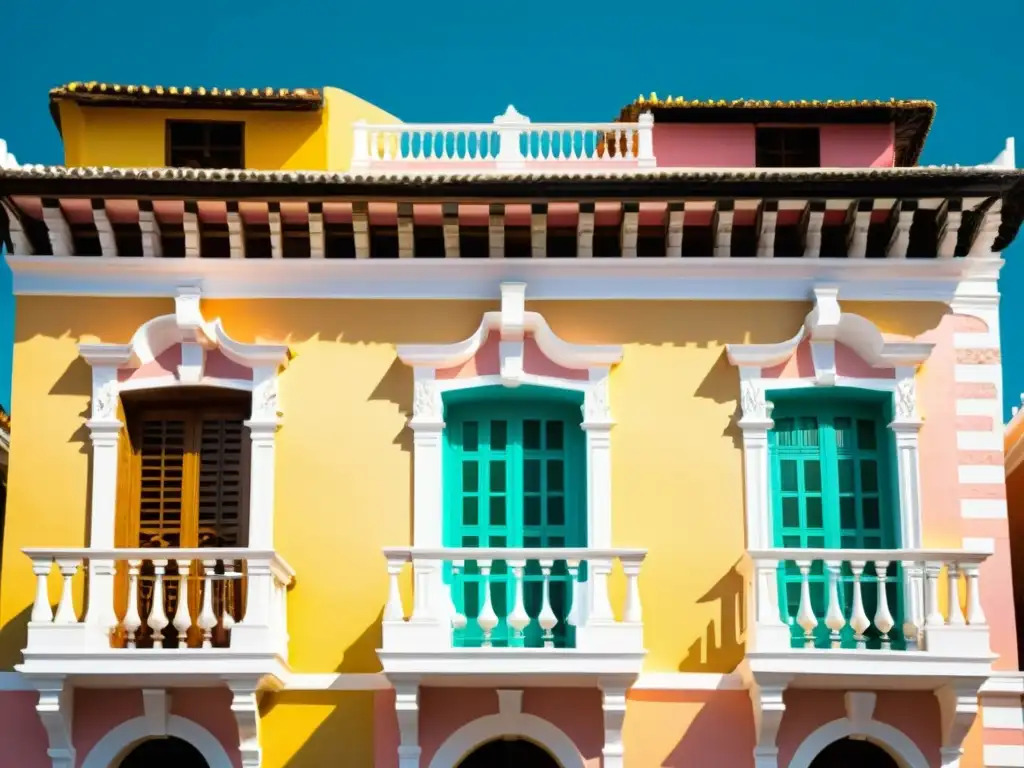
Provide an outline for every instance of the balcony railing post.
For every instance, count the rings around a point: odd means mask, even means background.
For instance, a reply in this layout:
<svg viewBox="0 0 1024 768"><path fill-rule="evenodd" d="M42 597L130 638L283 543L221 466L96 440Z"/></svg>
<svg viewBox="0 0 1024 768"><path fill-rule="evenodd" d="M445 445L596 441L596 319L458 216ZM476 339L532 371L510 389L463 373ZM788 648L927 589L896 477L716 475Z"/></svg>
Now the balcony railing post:
<svg viewBox="0 0 1024 768"><path fill-rule="evenodd" d="M647 168L655 168L657 163L654 152L653 137L654 118L652 113L648 112L644 112L639 116L637 130L638 135L637 152L637 157L638 167L642 169Z"/></svg>
<svg viewBox="0 0 1024 768"><path fill-rule="evenodd" d="M591 575L591 605L588 620L595 623L606 622L612 622L614 619L611 607L608 586L608 582L611 571L611 561L607 558L593 558L588 561Z"/></svg>
<svg viewBox="0 0 1024 768"><path fill-rule="evenodd" d="M500 146L497 158L497 170L521 170L525 165L525 160L531 153L528 145L525 158L521 150L520 141L522 134L522 126L530 124L529 118L519 113L513 106L509 105L504 114L493 118L499 136Z"/></svg>
<svg viewBox="0 0 1024 768"><path fill-rule="evenodd" d="M80 558L58 558L57 563L62 579L62 589L61 596L53 622L57 624L77 624L78 619L74 604L72 580L77 572L81 562Z"/></svg>
<svg viewBox="0 0 1024 768"><path fill-rule="evenodd" d="M353 143L352 156L350 167L353 172L369 169L371 162L371 157L369 149L369 133L366 121L362 120L353 123Z"/></svg>
<svg viewBox="0 0 1024 768"><path fill-rule="evenodd" d="M49 598L48 579L52 569L52 556L32 557L32 567L36 580L36 593L32 611L30 617L30 622L51 624L54 617L53 609Z"/></svg>

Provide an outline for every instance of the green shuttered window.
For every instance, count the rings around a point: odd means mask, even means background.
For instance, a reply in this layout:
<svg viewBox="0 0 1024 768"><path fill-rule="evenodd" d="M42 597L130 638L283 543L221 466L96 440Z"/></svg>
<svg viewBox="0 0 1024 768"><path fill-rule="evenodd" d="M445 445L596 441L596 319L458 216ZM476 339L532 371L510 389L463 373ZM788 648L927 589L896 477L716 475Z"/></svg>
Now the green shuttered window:
<svg viewBox="0 0 1024 768"><path fill-rule="evenodd" d="M516 547L580 547L586 545L584 440L578 404L526 400L465 402L446 408L444 541L446 546L503 548ZM491 578L491 603L500 621L491 638L494 646L514 644L541 645L541 630L534 620L525 632L525 639L516 640L505 620L513 605L513 577L504 561L494 560ZM456 632L455 645L474 646L482 642L475 618L483 604L480 572L475 562L468 562L458 577L446 568L456 608L470 619L467 628ZM552 608L559 619L555 632L555 644L564 647L572 643L571 629L563 622L570 606L570 587L565 563L556 563L551 592ZM526 566L524 600L527 613L535 619L541 608L542 578L539 563L531 560Z"/></svg>
<svg viewBox="0 0 1024 768"><path fill-rule="evenodd" d="M779 397L773 416L775 425L770 435L774 543L777 547L818 549L827 548L885 549L899 547L898 511L893 492L893 450L882 406L877 403L823 399ZM780 574L782 618L794 626L794 644L802 645L802 631L795 622L800 600L800 574L794 562L788 562ZM822 561L813 562L810 582L811 600L820 625L815 629L816 645L828 647L829 633L822 620L827 609L827 575ZM902 623L898 570L890 566L887 596L897 627ZM872 564L867 565L863 578L866 615L873 616L877 602L876 579ZM845 617L849 618L852 598L852 575L846 563L841 570L840 597ZM843 645L853 647L852 630L844 628ZM869 632L869 644L879 642L873 628ZM899 631L891 633L894 646L901 642Z"/></svg>

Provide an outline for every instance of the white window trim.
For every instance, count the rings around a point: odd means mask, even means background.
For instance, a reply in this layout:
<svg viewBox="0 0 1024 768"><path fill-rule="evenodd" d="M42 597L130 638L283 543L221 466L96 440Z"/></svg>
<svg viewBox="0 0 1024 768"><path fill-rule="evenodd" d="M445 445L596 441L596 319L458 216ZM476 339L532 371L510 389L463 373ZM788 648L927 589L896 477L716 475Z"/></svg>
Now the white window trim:
<svg viewBox="0 0 1024 768"><path fill-rule="evenodd" d="M450 391L491 386L515 387L529 385L582 392L583 429L586 434L588 547L606 548L612 545L610 432L614 423L609 400L609 375L611 367L622 360L622 346L575 345L558 338L540 313L525 311L525 283L501 283L501 311L486 312L477 330L467 339L452 344L399 346L398 357L414 369L413 413L409 423L414 432L414 547L443 547L443 394ZM492 333L499 334L499 375L438 380L436 371L454 368L473 359ZM524 371L525 338L529 333L547 359L566 369L587 371L586 380L532 375Z"/></svg>
<svg viewBox="0 0 1024 768"><path fill-rule="evenodd" d="M175 300L175 313L154 318L141 325L128 344L79 344L80 355L92 368L91 417L88 422L93 450L90 547L112 549L115 541L119 434L124 424L118 419L118 398L122 392L189 386L216 387L252 392L252 410L246 424L251 436L249 548L273 548L274 475L274 437L281 420L278 405L278 372L288 357L288 346L243 343L232 339L224 330L220 320L205 321L200 309L200 290L186 286L178 290ZM181 364L175 374L118 382L118 370L138 367L154 361L163 351L177 344L182 348ZM204 375L206 351L217 349L231 361L252 371L252 380L224 379Z"/></svg>
<svg viewBox="0 0 1024 768"><path fill-rule="evenodd" d="M749 549L772 548L773 538L768 432L775 426L770 416L774 405L766 398L769 391L841 386L887 392L892 396L894 419L889 425L895 435L899 498L899 514L902 548L918 548L922 546L919 451L919 431L922 424L917 403L916 373L933 351L934 344L923 342L887 342L876 324L858 315L842 312L836 287L820 286L813 290L814 306L800 329L791 339L775 344L726 345L729 362L739 368L741 417L738 423L743 434L747 537ZM843 343L875 369L894 369L894 378L860 378L839 376L836 370L836 343ZM770 378L763 375L764 369L779 365L790 359L804 340L809 340L815 372L814 378Z"/></svg>

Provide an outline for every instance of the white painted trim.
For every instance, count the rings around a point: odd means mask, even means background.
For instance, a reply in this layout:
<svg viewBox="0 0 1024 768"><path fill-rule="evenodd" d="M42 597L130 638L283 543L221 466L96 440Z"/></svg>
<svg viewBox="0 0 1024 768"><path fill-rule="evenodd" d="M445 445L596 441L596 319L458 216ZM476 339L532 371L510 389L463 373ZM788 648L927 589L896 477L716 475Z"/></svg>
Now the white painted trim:
<svg viewBox="0 0 1024 768"><path fill-rule="evenodd" d="M872 720L855 728L853 723L849 718L845 717L823 725L808 735L796 750L788 768L809 768L815 757L830 744L840 739L852 736L861 736L883 749L900 762L900 768L929 768L929 763L920 749L906 734L890 725Z"/></svg>
<svg viewBox="0 0 1024 768"><path fill-rule="evenodd" d="M934 347L931 343L907 342L886 342L880 329L866 318L842 312L834 286L813 288L814 306L793 338L774 344L727 344L728 361L739 369L741 418L738 423L743 432L747 537L748 549L762 549L771 547L772 515L769 481L768 431L775 427L771 417L774 406L767 397L771 391L809 389L824 386L839 386L887 392L891 395L894 418L890 426L895 438L902 548L916 549L922 546L922 515L920 489L919 431L921 424L917 402L916 371L929 357ZM841 376L835 372L835 343L844 343L873 367L894 370L893 378L864 379ZM809 339L815 373L814 378L769 378L763 376L763 369L789 361L804 339Z"/></svg>
<svg viewBox="0 0 1024 768"><path fill-rule="evenodd" d="M81 768L109 768L126 755L130 748L153 736L147 718L143 716L124 722L108 731L95 745L86 757ZM206 761L210 768L233 768L233 762L224 747L214 735L202 726L189 719L176 715L172 715L167 718L167 736L175 737L187 742L197 749Z"/></svg>
<svg viewBox="0 0 1024 768"><path fill-rule="evenodd" d="M954 380L958 383L987 383L1001 385L1002 377L1002 364L989 364L955 364L954 369Z"/></svg>
<svg viewBox="0 0 1024 768"><path fill-rule="evenodd" d="M996 545L995 539L990 537L965 537L962 539L963 545L963 549L968 552L981 552L994 553Z"/></svg>
<svg viewBox="0 0 1024 768"><path fill-rule="evenodd" d="M1024 709L1019 702L1009 706L1002 706L984 705L982 712L983 728L993 730L1005 730L1024 731Z"/></svg>
<svg viewBox="0 0 1024 768"><path fill-rule="evenodd" d="M444 393L490 386L514 387L531 385L582 392L583 429L586 433L588 547L606 548L611 546L611 466L609 431L614 423L609 402L609 373L611 366L622 359L622 346L573 345L560 339L539 313L525 311L526 285L522 283L501 283L501 311L485 313L476 332L463 341L437 345L399 345L397 353L400 360L414 369L413 413L409 423L414 432L413 454L414 468L414 520L413 543L414 547L443 547L443 466ZM438 380L436 370L453 368L469 361L482 348L491 332L499 334L499 375ZM584 380L533 375L525 371L525 338L532 334L541 352L560 367L587 372Z"/></svg>
<svg viewBox="0 0 1024 768"><path fill-rule="evenodd" d="M1002 403L996 398L965 398L956 400L955 412L957 416L988 416L992 417L994 421L994 425L998 428L1002 421Z"/></svg>
<svg viewBox="0 0 1024 768"><path fill-rule="evenodd" d="M71 256L31 256L7 254L15 295L124 296L173 296L181 284L199 285L208 298L391 298L492 299L496 284L511 280L528 282L534 299L637 299L804 300L815 286L826 283L839 289L848 300L951 301L958 297L998 297L997 278L1004 261L999 257L943 260L795 259L542 259L516 260L328 259L285 260L215 259L93 259Z"/></svg>
<svg viewBox="0 0 1024 768"><path fill-rule="evenodd" d="M983 450L1002 451L1004 446L1002 431L963 431L957 432L956 438L958 450Z"/></svg>
<svg viewBox="0 0 1024 768"><path fill-rule="evenodd" d="M537 716L520 712L516 714L497 714L481 717L462 726L449 736L440 746L429 764L429 768L453 768L474 749L488 742L507 736L517 736L528 740L547 750L559 763L562 768L586 768L586 763L572 739L551 722Z"/></svg>
<svg viewBox="0 0 1024 768"><path fill-rule="evenodd" d="M965 519L1006 519L1008 515L1007 499L962 499L960 503L961 517Z"/></svg>
<svg viewBox="0 0 1024 768"><path fill-rule="evenodd" d="M1005 467L1001 464L995 465L962 465L958 466L958 481L962 484L985 484L1000 485L1005 482Z"/></svg>
<svg viewBox="0 0 1024 768"><path fill-rule="evenodd" d="M1024 768L1024 748L1017 745L983 745L983 760L985 768Z"/></svg>

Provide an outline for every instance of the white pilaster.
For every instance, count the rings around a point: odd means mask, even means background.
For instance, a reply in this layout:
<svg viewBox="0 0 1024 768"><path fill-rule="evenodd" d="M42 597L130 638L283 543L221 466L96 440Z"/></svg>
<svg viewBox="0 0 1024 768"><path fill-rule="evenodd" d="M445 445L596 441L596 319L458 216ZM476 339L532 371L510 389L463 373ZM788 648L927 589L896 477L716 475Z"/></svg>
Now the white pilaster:
<svg viewBox="0 0 1024 768"><path fill-rule="evenodd" d="M922 544L922 516L920 491L919 434L922 423L917 410L915 368L901 367L896 369L897 384L893 394L893 410L895 418L890 425L895 437L897 457L897 468L900 504L901 546L907 548L920 548Z"/></svg>
<svg viewBox="0 0 1024 768"><path fill-rule="evenodd" d="M74 747L72 735L74 691L62 678L45 678L31 680L39 695L36 710L48 738L47 754L51 761L52 768L76 768L76 751Z"/></svg>
<svg viewBox="0 0 1024 768"><path fill-rule="evenodd" d="M275 445L276 433L280 423L276 367L262 366L253 369L253 392L251 418L245 423L249 430L251 446L249 516L249 546L253 548L273 548L275 473Z"/></svg>
<svg viewBox="0 0 1024 768"><path fill-rule="evenodd" d="M611 464L611 431L613 424L608 398L609 378L607 369L591 369L590 374L590 387L584 396L582 427L586 435L588 485L587 494L589 515L588 526L591 547L608 548L612 547Z"/></svg>
<svg viewBox="0 0 1024 768"><path fill-rule="evenodd" d="M784 692L788 684L788 680L775 680L770 684L760 684L753 682L749 690L753 708L755 731L754 768L779 768L777 738L785 711Z"/></svg>
<svg viewBox="0 0 1024 768"><path fill-rule="evenodd" d="M418 718L419 710L418 699L419 685L417 680L404 680L394 682L396 715L398 720L400 739L398 750L399 768L419 768L421 749L418 740Z"/></svg>
<svg viewBox="0 0 1024 768"><path fill-rule="evenodd" d="M262 768L262 751L260 741L260 716L256 688L252 683L240 681L227 681L232 694L231 711L236 721L239 734L239 752L241 760L241 768Z"/></svg>
<svg viewBox="0 0 1024 768"><path fill-rule="evenodd" d="M963 751L963 743L979 712L978 693L981 680L968 683L944 686L935 691L940 707L940 716L942 745L940 751L940 768L960 768Z"/></svg>
<svg viewBox="0 0 1024 768"><path fill-rule="evenodd" d="M741 366L740 371L740 403L742 414L738 423L743 435L744 469L746 493L746 517L748 549L771 547L771 517L769 471L768 432L775 426L770 416L774 405L767 400L764 388L760 381L761 367Z"/></svg>
<svg viewBox="0 0 1024 768"><path fill-rule="evenodd" d="M602 750L603 768L624 768L624 750L622 738L622 732L627 706L627 687L621 683L601 680L599 684L601 689L604 726L604 745Z"/></svg>
<svg viewBox="0 0 1024 768"><path fill-rule="evenodd" d="M413 545L417 547L442 547L443 493L442 459L444 422L442 401L436 386L434 368L418 368L414 369L413 413L410 423L413 433L413 460L414 466L413 499L414 519Z"/></svg>

